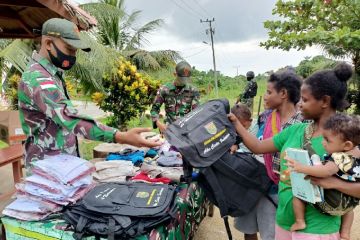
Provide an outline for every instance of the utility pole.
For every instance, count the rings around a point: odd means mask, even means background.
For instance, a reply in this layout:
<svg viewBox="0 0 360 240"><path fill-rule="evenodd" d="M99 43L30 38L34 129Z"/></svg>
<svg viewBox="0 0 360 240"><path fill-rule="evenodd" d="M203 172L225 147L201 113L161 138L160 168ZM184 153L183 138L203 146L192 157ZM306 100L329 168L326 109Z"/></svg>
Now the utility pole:
<svg viewBox="0 0 360 240"><path fill-rule="evenodd" d="M239 75L238 72L240 66L238 65L239 66L234 66L235 69L236 67L236 77Z"/></svg>
<svg viewBox="0 0 360 240"><path fill-rule="evenodd" d="M212 20L207 19L205 20L201 20L200 18L200 23L206 22L209 23L210 28L207 31L206 29L206 33L207 35L210 31L211 42L213 58L214 78L215 80L215 86L216 96L218 99L218 86L217 75L216 66L215 57L214 46L213 35L215 32L213 28L212 27L212 22L216 21L214 17Z"/></svg>

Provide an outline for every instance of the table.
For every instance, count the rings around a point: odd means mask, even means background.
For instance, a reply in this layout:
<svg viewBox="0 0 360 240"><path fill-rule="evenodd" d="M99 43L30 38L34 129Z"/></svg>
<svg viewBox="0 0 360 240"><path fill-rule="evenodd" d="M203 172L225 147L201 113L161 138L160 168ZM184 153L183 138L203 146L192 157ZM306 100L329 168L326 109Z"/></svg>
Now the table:
<svg viewBox="0 0 360 240"><path fill-rule="evenodd" d="M23 157L24 150L22 145L21 144L17 144L1 149L0 150L0 167L4 166L8 164L12 164L13 171L13 175L14 183L17 183L21 181L22 175L22 166L21 161ZM15 189L11 191L0 195L0 201L10 197L14 192Z"/></svg>
<svg viewBox="0 0 360 240"><path fill-rule="evenodd" d="M192 238L200 223L206 215L208 204L203 191L195 181L189 185L185 183L180 183L178 186L178 190L175 200L179 210L174 219L168 225L161 225L152 230L150 234L140 236L135 239L138 240L157 240L161 239L178 240L183 240ZM2 217L2 221L4 225L6 233L6 238L9 240L27 240L31 239L48 240L57 240L55 239L69 240L73 239L71 230L66 230L67 225L62 219L56 219L43 221L33 222L22 221L7 217ZM94 237L84 238L88 240L96 239Z"/></svg>

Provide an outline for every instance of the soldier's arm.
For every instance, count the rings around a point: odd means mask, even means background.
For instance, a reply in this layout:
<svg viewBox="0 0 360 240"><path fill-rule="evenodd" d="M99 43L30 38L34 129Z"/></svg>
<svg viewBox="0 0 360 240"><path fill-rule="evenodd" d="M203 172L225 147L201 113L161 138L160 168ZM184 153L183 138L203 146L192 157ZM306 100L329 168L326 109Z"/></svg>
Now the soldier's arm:
<svg viewBox="0 0 360 240"><path fill-rule="evenodd" d="M192 110L196 108L198 105L199 107L200 101L200 94L198 90L196 88L194 91L194 97L192 103Z"/></svg>
<svg viewBox="0 0 360 240"><path fill-rule="evenodd" d="M251 86L250 81L246 86L243 93L241 94L240 95L241 98L247 98L247 95L249 91Z"/></svg>
<svg viewBox="0 0 360 240"><path fill-rule="evenodd" d="M114 136L117 130L117 129L106 126L96 122L94 119L86 116L79 115L77 110L73 106L70 100L65 97L60 89L55 85L53 80L48 80L49 84L45 87L40 84L34 86L31 91L32 99L38 110L44 113L58 125L73 133L82 135L88 139L109 142L114 142Z"/></svg>
<svg viewBox="0 0 360 240"><path fill-rule="evenodd" d="M164 102L163 91L162 86L157 92L156 96L153 103L150 114L151 114L152 121L155 122L159 120L159 116L160 110L161 107Z"/></svg>

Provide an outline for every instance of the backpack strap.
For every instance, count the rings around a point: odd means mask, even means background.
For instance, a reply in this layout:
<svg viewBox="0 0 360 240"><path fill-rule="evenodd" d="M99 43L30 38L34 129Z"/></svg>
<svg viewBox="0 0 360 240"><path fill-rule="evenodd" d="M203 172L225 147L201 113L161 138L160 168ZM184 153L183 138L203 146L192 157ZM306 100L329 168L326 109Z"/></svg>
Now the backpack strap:
<svg viewBox="0 0 360 240"><path fill-rule="evenodd" d="M108 240L115 240L115 219L111 218L109 218L108 231Z"/></svg>
<svg viewBox="0 0 360 240"><path fill-rule="evenodd" d="M206 172L204 175L207 180L212 188L215 197L219 207L221 215L223 216L224 222L228 237L229 240L232 240L232 236L228 220L227 212L223 212L227 209L226 205L227 206L226 200L224 196L225 196L221 187L212 168L214 168L211 166L207 168L206 167Z"/></svg>
<svg viewBox="0 0 360 240"><path fill-rule="evenodd" d="M226 230L228 237L229 240L232 240L232 235L231 230L229 225L228 216L226 216L223 218Z"/></svg>

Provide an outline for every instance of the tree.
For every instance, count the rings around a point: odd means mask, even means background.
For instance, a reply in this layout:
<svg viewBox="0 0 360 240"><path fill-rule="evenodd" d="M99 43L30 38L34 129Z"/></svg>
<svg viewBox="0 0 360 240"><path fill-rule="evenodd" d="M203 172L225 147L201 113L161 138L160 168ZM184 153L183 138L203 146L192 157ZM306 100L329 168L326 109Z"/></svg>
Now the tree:
<svg viewBox="0 0 360 240"><path fill-rule="evenodd" d="M308 57L307 57L302 61L299 64L296 68L296 73L305 78L307 77L316 71L335 67L336 63L336 61L327 58L321 55L312 58Z"/></svg>
<svg viewBox="0 0 360 240"><path fill-rule="evenodd" d="M102 44L118 51L123 56L127 58L141 70L158 70L162 67L167 67L175 62L175 60L182 59L176 51L167 50L154 51L150 52L140 49L146 44L150 42L146 39L146 35L151 33L163 24L163 19L155 19L141 26L137 27L137 21L142 11L134 11L130 13L126 12L124 0L103 0L102 2L85 4L81 5L81 7L95 17L99 21L97 26L91 34L96 38L98 42Z"/></svg>
<svg viewBox="0 0 360 240"><path fill-rule="evenodd" d="M302 50L308 46L317 45L322 47L325 52L331 56L338 58L349 57L352 61L355 69L356 85L355 93L359 93L360 87L360 1L356 0L294 0L288 1L282 0L278 0L273 11L273 15L279 15L282 20L271 20L264 23L265 28L269 30L268 35L270 39L259 44L267 49L272 47L287 50L294 48ZM352 102L356 105L356 109L360 112L360 102Z"/></svg>

